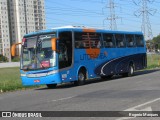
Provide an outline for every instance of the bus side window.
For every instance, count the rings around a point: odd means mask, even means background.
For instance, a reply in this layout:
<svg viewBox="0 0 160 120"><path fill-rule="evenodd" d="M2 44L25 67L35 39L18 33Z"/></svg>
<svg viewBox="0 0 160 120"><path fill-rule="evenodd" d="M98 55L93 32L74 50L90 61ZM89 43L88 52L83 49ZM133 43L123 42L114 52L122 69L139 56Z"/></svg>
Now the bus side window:
<svg viewBox="0 0 160 120"><path fill-rule="evenodd" d="M135 35L136 43L137 47L144 47L144 43L143 36L141 35Z"/></svg>
<svg viewBox="0 0 160 120"><path fill-rule="evenodd" d="M122 48L120 47L125 47L126 45L125 38L124 40L124 35L122 34L115 34L116 44L117 47Z"/></svg>
<svg viewBox="0 0 160 120"><path fill-rule="evenodd" d="M114 43L114 39L113 34L105 34L103 35L104 41L103 39L103 44L105 48L113 48L115 46Z"/></svg>
<svg viewBox="0 0 160 120"><path fill-rule="evenodd" d="M91 48L101 48L101 34L97 33L89 33L90 44Z"/></svg>
<svg viewBox="0 0 160 120"><path fill-rule="evenodd" d="M134 35L126 35L127 48L128 47L135 47Z"/></svg>
<svg viewBox="0 0 160 120"><path fill-rule="evenodd" d="M85 33L79 32L75 32L75 36L74 34L75 38L75 48L78 49L88 48L89 46L89 42L87 38L87 34Z"/></svg>
<svg viewBox="0 0 160 120"><path fill-rule="evenodd" d="M75 48L80 49L87 48L85 49L90 48L100 48L101 46L101 34L97 33L93 33L83 32L75 32Z"/></svg>

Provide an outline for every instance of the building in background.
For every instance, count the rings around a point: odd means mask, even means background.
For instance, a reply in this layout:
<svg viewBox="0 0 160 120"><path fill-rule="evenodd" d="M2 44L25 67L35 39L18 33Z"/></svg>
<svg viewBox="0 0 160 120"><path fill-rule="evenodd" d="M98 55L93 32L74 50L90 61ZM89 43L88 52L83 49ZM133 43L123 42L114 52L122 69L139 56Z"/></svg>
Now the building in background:
<svg viewBox="0 0 160 120"><path fill-rule="evenodd" d="M10 31L9 27L10 29L9 24L9 17L8 19L9 15L8 10L8 5L6 0L1 0L0 3L0 54L2 54L2 55L7 57L9 61L11 61L10 48L10 39L11 41L10 36L9 30Z"/></svg>
<svg viewBox="0 0 160 120"><path fill-rule="evenodd" d="M45 17L44 4L44 0L34 0L34 10L35 24L35 28L36 30L40 30L45 29Z"/></svg>
<svg viewBox="0 0 160 120"><path fill-rule="evenodd" d="M0 12L1 10L0 17L0 54L2 54L5 56L11 61L10 48L11 44L17 43L22 41L23 36L28 33L36 31L43 29L45 29L45 17L44 0L1 0L0 3ZM17 47L17 55L21 54L20 53L20 45L18 49Z"/></svg>

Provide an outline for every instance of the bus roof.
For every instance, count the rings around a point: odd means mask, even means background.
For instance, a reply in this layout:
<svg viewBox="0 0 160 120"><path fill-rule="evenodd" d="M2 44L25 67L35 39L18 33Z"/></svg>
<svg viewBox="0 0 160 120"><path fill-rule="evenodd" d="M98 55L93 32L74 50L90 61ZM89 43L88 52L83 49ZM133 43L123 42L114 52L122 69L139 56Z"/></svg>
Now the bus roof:
<svg viewBox="0 0 160 120"><path fill-rule="evenodd" d="M57 27L49 29L37 31L38 32L33 32L25 35L25 37L30 36L36 35L39 34L43 34L55 32L60 31L81 31L90 32L105 33L118 33L123 34L121 33L126 34L143 34L142 32L138 31L117 31L102 29L89 27L81 26L64 26L60 27Z"/></svg>

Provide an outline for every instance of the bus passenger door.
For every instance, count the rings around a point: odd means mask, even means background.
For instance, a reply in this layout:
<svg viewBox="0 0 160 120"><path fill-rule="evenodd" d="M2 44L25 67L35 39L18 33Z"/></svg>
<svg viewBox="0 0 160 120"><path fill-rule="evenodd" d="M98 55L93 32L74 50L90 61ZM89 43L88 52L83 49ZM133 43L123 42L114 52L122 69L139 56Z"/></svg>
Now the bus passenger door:
<svg viewBox="0 0 160 120"><path fill-rule="evenodd" d="M70 67L72 64L72 53L73 55L72 51L72 47L73 49L72 44L72 33L70 32L62 32L60 33L59 34L59 41L58 45L59 49L58 47L59 52L58 50L59 56L59 61L58 59L59 63L59 69L64 69L62 68Z"/></svg>

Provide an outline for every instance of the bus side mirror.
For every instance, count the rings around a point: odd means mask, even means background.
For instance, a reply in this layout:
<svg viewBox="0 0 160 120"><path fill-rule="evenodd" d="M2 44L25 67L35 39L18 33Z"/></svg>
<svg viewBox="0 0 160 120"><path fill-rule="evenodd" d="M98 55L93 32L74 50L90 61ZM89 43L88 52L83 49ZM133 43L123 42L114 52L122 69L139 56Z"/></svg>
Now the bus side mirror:
<svg viewBox="0 0 160 120"><path fill-rule="evenodd" d="M16 44L13 44L11 47L11 54L14 58L15 55L16 49Z"/></svg>
<svg viewBox="0 0 160 120"><path fill-rule="evenodd" d="M18 44L13 44L11 47L11 55L14 57L16 54L16 46L22 43L16 43Z"/></svg>
<svg viewBox="0 0 160 120"><path fill-rule="evenodd" d="M51 40L52 50L55 51L57 50L57 38L52 38Z"/></svg>

